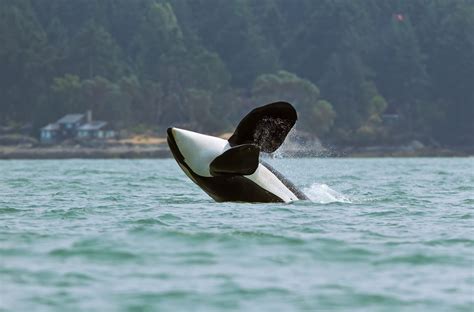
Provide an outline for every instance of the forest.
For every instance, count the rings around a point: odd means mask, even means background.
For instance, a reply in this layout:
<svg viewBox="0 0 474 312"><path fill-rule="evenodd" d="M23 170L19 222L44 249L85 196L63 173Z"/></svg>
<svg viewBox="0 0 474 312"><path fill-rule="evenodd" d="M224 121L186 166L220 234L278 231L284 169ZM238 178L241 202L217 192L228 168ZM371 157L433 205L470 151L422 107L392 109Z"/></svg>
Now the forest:
<svg viewBox="0 0 474 312"><path fill-rule="evenodd" d="M470 0L295 0L47 0L1 0L0 8L0 125L31 125L36 136L41 127L65 114L93 110L94 117L112 122L117 128L138 131L142 129L161 133L171 125L212 133L231 131L243 114L256 106L279 100L293 102L299 113L298 130L336 145L353 145L396 144L416 139L426 144L448 146L474 145L474 1Z"/></svg>

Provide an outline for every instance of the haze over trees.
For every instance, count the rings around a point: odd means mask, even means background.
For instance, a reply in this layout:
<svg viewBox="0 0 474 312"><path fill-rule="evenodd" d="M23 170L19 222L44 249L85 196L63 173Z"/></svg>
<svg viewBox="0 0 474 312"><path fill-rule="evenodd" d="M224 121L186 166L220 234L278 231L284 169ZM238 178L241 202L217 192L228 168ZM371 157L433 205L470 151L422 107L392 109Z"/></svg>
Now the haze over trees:
<svg viewBox="0 0 474 312"><path fill-rule="evenodd" d="M93 109L95 117L112 121L119 127L131 128L139 125L161 131L171 124L211 132L231 130L242 115L253 107L274 100L288 100L296 106L300 115L299 129L338 144L388 144L414 139L446 145L474 145L474 2L470 0L398 0L394 1L284 0L134 0L47 0L1 0L0 8L0 124L32 122L35 130L65 114ZM390 123L387 116L396 117Z"/></svg>

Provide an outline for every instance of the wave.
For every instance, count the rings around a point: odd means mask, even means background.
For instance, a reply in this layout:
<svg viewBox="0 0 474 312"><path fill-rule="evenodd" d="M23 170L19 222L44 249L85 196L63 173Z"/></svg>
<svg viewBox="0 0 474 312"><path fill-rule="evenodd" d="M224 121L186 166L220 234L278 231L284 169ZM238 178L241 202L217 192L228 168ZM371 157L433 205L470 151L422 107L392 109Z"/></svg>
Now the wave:
<svg viewBox="0 0 474 312"><path fill-rule="evenodd" d="M323 204L333 203L334 202L349 203L353 202L349 198L326 185L327 184L313 183L308 187L303 189L304 192L308 197L311 201Z"/></svg>

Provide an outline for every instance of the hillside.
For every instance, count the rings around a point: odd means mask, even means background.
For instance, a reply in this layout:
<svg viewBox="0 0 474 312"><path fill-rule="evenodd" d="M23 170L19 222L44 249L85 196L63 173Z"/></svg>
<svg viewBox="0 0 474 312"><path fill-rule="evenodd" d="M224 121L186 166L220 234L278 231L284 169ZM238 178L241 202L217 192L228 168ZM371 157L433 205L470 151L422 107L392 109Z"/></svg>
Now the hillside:
<svg viewBox="0 0 474 312"><path fill-rule="evenodd" d="M68 113L92 110L97 118L110 121L120 128L144 128L161 132L170 124L213 133L231 130L240 117L252 107L276 100L286 100L295 104L300 115L299 129L332 144L365 146L376 144L398 144L416 139L428 145L461 146L474 144L474 2L467 0L366 1L314 0L287 1L281 0L235 0L231 1L211 0L85 0L65 1L3 0L0 6L0 125L32 124L34 133L42 126Z"/></svg>

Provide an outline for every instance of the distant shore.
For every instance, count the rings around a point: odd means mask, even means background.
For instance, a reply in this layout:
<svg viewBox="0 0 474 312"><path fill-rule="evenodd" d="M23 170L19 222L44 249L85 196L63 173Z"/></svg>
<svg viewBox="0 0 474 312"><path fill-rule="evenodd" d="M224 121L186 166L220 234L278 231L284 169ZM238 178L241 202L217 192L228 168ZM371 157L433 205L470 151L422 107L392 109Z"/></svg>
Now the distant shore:
<svg viewBox="0 0 474 312"><path fill-rule="evenodd" d="M20 146L0 146L0 159L70 159L74 158L91 159L126 159L149 158L167 158L171 157L171 152L166 144L161 144L157 145L133 145L94 147L71 146L58 146L42 147ZM301 149L283 151L280 155L286 157L334 157L338 158L345 157L450 157L463 157L474 156L474 148L435 148L427 147L416 149L409 149L398 147L387 147L376 146L360 148L349 147L338 149L325 149L321 150Z"/></svg>
<svg viewBox="0 0 474 312"><path fill-rule="evenodd" d="M353 148L346 151L343 149L337 157L353 157L357 158L372 157L403 157L407 158L412 157L467 157L474 156L474 148L448 148L440 147L436 148L430 147L426 147L414 150L401 149L386 147L378 148L380 147L368 147L364 148Z"/></svg>
<svg viewBox="0 0 474 312"><path fill-rule="evenodd" d="M93 159L114 159L121 158L125 159L144 158L165 158L172 157L168 147L164 145L159 145L157 146L136 146L92 147L66 147L62 146L40 147L21 147L23 146L12 147L0 146L0 159L70 159L74 158Z"/></svg>

